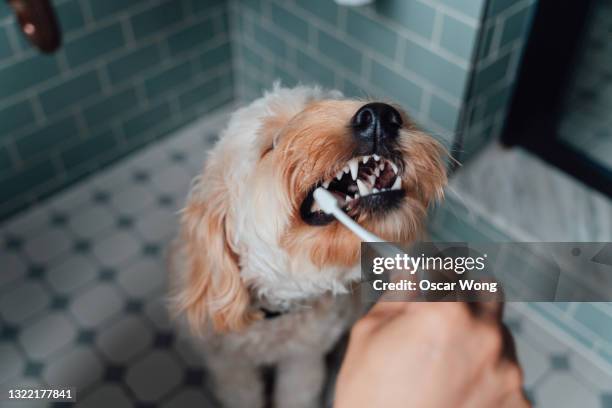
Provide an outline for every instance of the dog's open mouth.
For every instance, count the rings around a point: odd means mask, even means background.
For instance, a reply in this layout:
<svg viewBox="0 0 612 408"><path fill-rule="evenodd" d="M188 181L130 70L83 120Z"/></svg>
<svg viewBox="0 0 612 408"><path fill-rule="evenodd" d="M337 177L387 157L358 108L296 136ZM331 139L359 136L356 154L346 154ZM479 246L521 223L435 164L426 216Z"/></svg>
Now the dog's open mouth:
<svg viewBox="0 0 612 408"><path fill-rule="evenodd" d="M313 195L314 190L319 187L324 187L336 197L341 208L353 218L364 212L372 214L383 213L398 206L404 195L400 167L389 159L375 155L354 157L332 178L316 184L311 190L302 203L300 210L302 220L311 225L325 225L334 220L333 216L327 214L322 211L314 200Z"/></svg>

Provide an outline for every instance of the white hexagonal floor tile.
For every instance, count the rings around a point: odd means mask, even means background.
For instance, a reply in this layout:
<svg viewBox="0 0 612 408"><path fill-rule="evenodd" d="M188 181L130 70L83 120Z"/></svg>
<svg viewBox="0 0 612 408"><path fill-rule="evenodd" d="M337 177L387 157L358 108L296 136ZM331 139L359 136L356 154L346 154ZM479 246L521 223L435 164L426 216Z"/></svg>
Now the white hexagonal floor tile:
<svg viewBox="0 0 612 408"><path fill-rule="evenodd" d="M107 283L101 283L84 290L75 298L70 307L71 311L77 320L83 327L90 328L98 326L122 310L124 306L124 296L117 290L115 286Z"/></svg>
<svg viewBox="0 0 612 408"><path fill-rule="evenodd" d="M117 231L95 243L93 252L98 260L104 265L111 267L116 267L127 261L138 254L142 245L136 237L130 233L125 231Z"/></svg>
<svg viewBox="0 0 612 408"><path fill-rule="evenodd" d="M126 362L144 351L151 346L153 337L151 330L140 317L130 315L122 318L114 322L103 330L97 338L97 345L106 358L115 363L119 363Z"/></svg>
<svg viewBox="0 0 612 408"><path fill-rule="evenodd" d="M118 277L118 282L129 295L135 297L143 297L154 292L159 290L164 287L166 278L166 264L157 259L142 258L122 269Z"/></svg>
<svg viewBox="0 0 612 408"><path fill-rule="evenodd" d="M20 324L26 319L45 309L49 303L49 296L48 291L41 283L31 280L23 280L14 286L9 290L5 291L0 298L0 313L5 321L16 324Z"/></svg>
<svg viewBox="0 0 612 408"><path fill-rule="evenodd" d="M88 256L78 255L72 255L61 262L53 266L49 271L47 275L47 279L54 289L61 293L69 293L81 287L95 278L98 270L97 263Z"/></svg>
<svg viewBox="0 0 612 408"><path fill-rule="evenodd" d="M25 250L31 260L38 263L42 263L47 262L63 253L65 253L71 248L72 240L65 230L57 228L49 228L27 241L25 246Z"/></svg>
<svg viewBox="0 0 612 408"><path fill-rule="evenodd" d="M19 336L20 341L27 355L36 360L44 359L71 343L74 339L76 335L76 330L74 325L65 314L57 312L53 312L38 319L23 330Z"/></svg>
<svg viewBox="0 0 612 408"><path fill-rule="evenodd" d="M73 387L77 389L77 393L82 390L88 387L100 379L102 372L102 364L99 358L91 348L82 346L78 346L55 358L44 369L43 377L48 384L60 387Z"/></svg>
<svg viewBox="0 0 612 408"><path fill-rule="evenodd" d="M4 384L9 380L16 377L22 373L25 365L24 358L19 350L13 344L7 343L0 343L0 360L2 363L0 366L0 384Z"/></svg>
<svg viewBox="0 0 612 408"><path fill-rule="evenodd" d="M7 251L2 250L0 253L0 291L4 287L13 283L18 279L23 277L26 272L27 267L25 262L21 256Z"/></svg>
<svg viewBox="0 0 612 408"><path fill-rule="evenodd" d="M183 372L182 367L178 364L176 359L167 352L161 351L154 351L135 364L128 370L127 377L127 383L139 399L145 401L149 402L158 400L165 395L180 383L182 378Z"/></svg>

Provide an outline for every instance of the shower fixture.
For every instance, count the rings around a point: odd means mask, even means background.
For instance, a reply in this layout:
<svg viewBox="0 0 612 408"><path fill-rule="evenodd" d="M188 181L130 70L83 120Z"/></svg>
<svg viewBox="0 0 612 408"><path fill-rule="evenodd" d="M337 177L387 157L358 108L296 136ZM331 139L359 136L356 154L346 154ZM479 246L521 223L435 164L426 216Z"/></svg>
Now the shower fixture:
<svg viewBox="0 0 612 408"><path fill-rule="evenodd" d="M49 0L6 0L14 12L20 25L22 31L31 43L44 53L51 53L58 49L61 44L61 34L59 25L52 6Z"/></svg>

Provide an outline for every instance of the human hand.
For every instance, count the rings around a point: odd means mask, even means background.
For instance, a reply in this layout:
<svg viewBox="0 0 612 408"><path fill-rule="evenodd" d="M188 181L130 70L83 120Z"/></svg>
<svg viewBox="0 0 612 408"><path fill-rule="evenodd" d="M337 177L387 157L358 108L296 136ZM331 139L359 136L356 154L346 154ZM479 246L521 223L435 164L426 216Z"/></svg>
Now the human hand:
<svg viewBox="0 0 612 408"><path fill-rule="evenodd" d="M499 303L380 302L352 328L348 349L336 385L335 408L392 408L505 407L522 408L531 406L522 392L522 373L516 361L512 339L508 331L501 322L501 307Z"/></svg>

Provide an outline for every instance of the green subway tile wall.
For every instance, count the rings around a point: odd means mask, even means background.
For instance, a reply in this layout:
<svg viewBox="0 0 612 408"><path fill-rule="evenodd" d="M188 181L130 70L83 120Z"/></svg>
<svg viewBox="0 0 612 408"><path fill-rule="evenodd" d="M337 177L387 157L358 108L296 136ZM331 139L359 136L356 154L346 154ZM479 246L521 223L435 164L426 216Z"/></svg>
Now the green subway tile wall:
<svg viewBox="0 0 612 408"><path fill-rule="evenodd" d="M49 56L39 54L24 40L6 3L0 0L0 219L37 201L107 164L164 135L207 111L221 107L234 99L227 0L52 0L62 28L64 44L58 52Z"/></svg>
<svg viewBox="0 0 612 408"><path fill-rule="evenodd" d="M468 160L492 139L498 137L503 127L509 103L511 99L518 66L537 0L489 0L479 33L478 52L473 62L474 75L472 85L468 91L464 106L466 117L459 130L464 135L463 160Z"/></svg>
<svg viewBox="0 0 612 408"><path fill-rule="evenodd" d="M340 7L330 0L303 1L259 0L230 0L232 32L236 52L234 63L236 79L236 93L241 100L252 99L278 79L286 85L293 85L298 82L319 84L340 89L348 96L372 97L396 101L405 106L419 123L450 145L455 132L470 73L470 66L480 24L481 1L472 0L465 13L441 0L378 0L370 6L353 8Z"/></svg>

